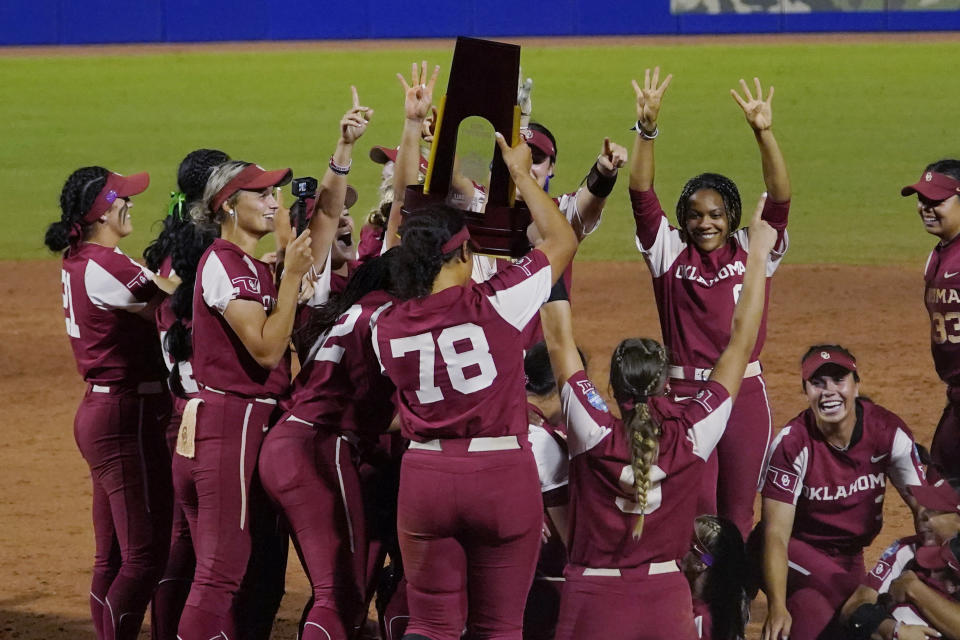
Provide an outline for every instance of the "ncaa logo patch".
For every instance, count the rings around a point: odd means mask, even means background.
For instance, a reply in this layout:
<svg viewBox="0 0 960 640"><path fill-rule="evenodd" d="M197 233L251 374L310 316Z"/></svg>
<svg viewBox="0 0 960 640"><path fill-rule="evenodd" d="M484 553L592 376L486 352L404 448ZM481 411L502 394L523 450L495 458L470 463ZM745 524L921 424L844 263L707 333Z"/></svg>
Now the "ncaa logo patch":
<svg viewBox="0 0 960 640"><path fill-rule="evenodd" d="M768 469L768 481L776 487L793 494L797 491L799 484L799 475L771 466Z"/></svg>
<svg viewBox="0 0 960 640"><path fill-rule="evenodd" d="M608 408L603 399L589 380L582 380L577 383L582 393L589 404L595 409L599 411L608 412Z"/></svg>

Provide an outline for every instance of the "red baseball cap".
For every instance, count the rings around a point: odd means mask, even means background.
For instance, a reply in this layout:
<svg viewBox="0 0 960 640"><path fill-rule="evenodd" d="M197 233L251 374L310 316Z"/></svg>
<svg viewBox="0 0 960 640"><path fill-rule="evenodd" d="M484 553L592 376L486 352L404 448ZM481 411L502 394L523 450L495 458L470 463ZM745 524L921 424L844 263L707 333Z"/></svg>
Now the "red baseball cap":
<svg viewBox="0 0 960 640"><path fill-rule="evenodd" d="M960 194L960 180L957 180L945 174L931 171L926 171L916 183L902 188L901 192L902 196L908 196L912 194L917 193L930 200L937 201L942 201L954 195Z"/></svg>
<svg viewBox="0 0 960 640"><path fill-rule="evenodd" d="M825 347L825 348L814 351L805 357L801 364L802 380L809 380L822 366L829 365L835 365L852 372L856 372L857 370L855 359L838 349L831 347Z"/></svg>
<svg viewBox="0 0 960 640"><path fill-rule="evenodd" d="M216 212L224 202L236 192L242 190L257 190L284 185L292 180L293 175L291 168L268 171L255 164L249 164L243 169L218 192L211 202L209 210Z"/></svg>
<svg viewBox="0 0 960 640"><path fill-rule="evenodd" d="M943 478L934 483L911 487L911 493L921 506L937 511L946 512L956 512L960 513L960 497L951 485Z"/></svg>
<svg viewBox="0 0 960 640"><path fill-rule="evenodd" d="M960 558L957 557L960 552L960 537L955 537L938 546L923 546L918 548L916 552L916 560L919 565L927 569L938 569L949 568L956 573L960 573Z"/></svg>
<svg viewBox="0 0 960 640"><path fill-rule="evenodd" d="M383 146L375 146L370 149L369 155L370 159L379 164L385 164L389 162L396 162L398 152L398 148L390 148ZM419 169L421 173L426 173L428 166L428 160L421 155L420 158Z"/></svg>
<svg viewBox="0 0 960 640"><path fill-rule="evenodd" d="M108 172L105 183L99 192L91 207L83 217L84 222L93 222L110 209L114 201L118 198L124 198L139 194L146 190L149 185L149 174L145 172L126 176L116 173Z"/></svg>
<svg viewBox="0 0 960 640"><path fill-rule="evenodd" d="M538 149L551 158L556 158L556 149L550 138L543 133L537 130L529 128L522 128L520 131L520 137L528 144Z"/></svg>

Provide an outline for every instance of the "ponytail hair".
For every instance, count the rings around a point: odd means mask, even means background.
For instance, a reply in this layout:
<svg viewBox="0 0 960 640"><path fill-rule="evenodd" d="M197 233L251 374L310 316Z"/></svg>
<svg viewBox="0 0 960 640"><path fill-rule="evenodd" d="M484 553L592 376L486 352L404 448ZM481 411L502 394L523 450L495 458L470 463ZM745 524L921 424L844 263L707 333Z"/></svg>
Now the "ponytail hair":
<svg viewBox="0 0 960 640"><path fill-rule="evenodd" d="M237 160L230 160L217 166L209 176L205 185L202 198L194 202L189 209L189 213L195 224L206 230L219 232L219 227L225 218L222 210L212 211L210 207L216 197L225 186L251 163ZM234 206L240 196L239 191L226 200L227 205Z"/></svg>
<svg viewBox="0 0 960 640"><path fill-rule="evenodd" d="M298 353L304 358L320 337L334 326L343 313L365 296L374 291L390 289L392 264L399 248L395 247L380 256L372 257L363 263L351 274L343 291L334 295L324 304L312 310L308 319L301 327L294 331L293 341Z"/></svg>
<svg viewBox="0 0 960 640"><path fill-rule="evenodd" d="M442 246L466 225L461 210L444 205L432 205L408 214L400 228L401 242L397 255L392 264L391 277L395 294L402 300L423 297L430 294L432 286L444 263L456 257L460 250L459 246L447 253L442 253Z"/></svg>
<svg viewBox="0 0 960 640"><path fill-rule="evenodd" d="M682 239L686 242L690 241L686 226L691 210L690 198L698 191L702 189L710 189L715 191L721 196L728 224L728 231L731 235L739 226L742 214L742 205L740 195L735 183L730 179L722 175L714 173L703 173L688 180L683 189L676 205L676 211L678 226Z"/></svg>
<svg viewBox="0 0 960 640"><path fill-rule="evenodd" d="M712 638L716 640L738 640L744 637L747 618L745 609L748 605L745 588L747 561L743 539L737 527L730 520L714 515L702 515L696 518L694 529L696 544L712 557L712 562L709 566L704 587L704 597L710 609L712 620Z"/></svg>
<svg viewBox="0 0 960 640"><path fill-rule="evenodd" d="M650 471L656 457L662 428L652 419L647 402L648 398L659 394L665 385L667 370L667 358L665 348L653 339L625 339L616 348L611 359L610 382L616 399L621 409L624 427L630 443L631 467L634 477L634 486L639 513L633 532L634 539L639 540L642 534L650 480Z"/></svg>
<svg viewBox="0 0 960 640"><path fill-rule="evenodd" d="M78 169L70 175L61 190L60 199L61 219L48 225L44 241L47 247L54 252L62 252L72 244L79 243L86 234L89 224L83 221L84 215L89 211L106 181L109 171L101 166L91 166Z"/></svg>

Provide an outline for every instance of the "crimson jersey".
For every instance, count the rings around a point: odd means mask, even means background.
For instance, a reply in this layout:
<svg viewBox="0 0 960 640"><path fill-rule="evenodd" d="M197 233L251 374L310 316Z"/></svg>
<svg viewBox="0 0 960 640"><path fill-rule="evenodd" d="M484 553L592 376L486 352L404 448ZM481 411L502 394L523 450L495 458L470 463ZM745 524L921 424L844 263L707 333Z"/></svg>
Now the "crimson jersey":
<svg viewBox="0 0 960 640"><path fill-rule="evenodd" d="M796 506L792 537L818 548L849 554L859 553L881 530L886 477L899 488L922 484L924 476L911 432L897 415L865 399L857 399L857 422L850 445L842 451L827 443L816 425L812 410L806 409L783 428L773 442L762 491L764 497Z"/></svg>
<svg viewBox="0 0 960 640"><path fill-rule="evenodd" d="M381 374L370 337L371 323L381 308L393 299L385 292L375 291L366 295L342 314L333 327L317 339L308 352L302 355L302 368L294 380L290 397L282 403L284 409L300 419L332 430L357 432L374 440L388 428L394 413L391 397L395 389L389 379Z"/></svg>
<svg viewBox="0 0 960 640"><path fill-rule="evenodd" d="M910 566L916 555L916 551L922 544L922 538L916 535L897 540L884 550L874 567L866 575L862 583L879 593L887 593L892 582L900 576L905 569L918 567Z"/></svg>
<svg viewBox="0 0 960 640"><path fill-rule="evenodd" d="M204 386L238 395L252 397L277 397L288 388L290 377L289 350L274 369L268 370L259 365L227 322L223 315L229 303L234 300L248 300L261 304L268 315L275 305L277 292L269 265L250 256L233 243L217 238L205 252L199 263L194 295L194 314L192 327L193 355L192 362L195 379Z"/></svg>
<svg viewBox="0 0 960 640"><path fill-rule="evenodd" d="M654 190L630 192L636 227L636 243L651 272L664 343L675 365L712 368L729 342L734 309L742 287L749 248L747 228L740 229L732 234L725 245L708 253L703 253L694 245L683 241L679 230L669 224ZM766 263L767 293L760 329L751 360L756 360L762 350L765 338L770 279L778 267L788 247L787 224L789 202L776 203L767 198L762 216L778 233L777 242Z"/></svg>
<svg viewBox="0 0 960 640"><path fill-rule="evenodd" d="M67 250L63 260L61 275L66 328L81 376L89 383L111 384L121 382L135 384L140 382L161 380L165 378L161 355L153 324L135 314L145 308L158 291L151 272L128 257L117 248L109 248L91 243L82 243Z"/></svg>
<svg viewBox="0 0 960 640"><path fill-rule="evenodd" d="M165 338L167 333L176 320L172 307L172 298L168 296L158 306L156 310L156 322L163 358L168 370L172 372L175 362L165 347ZM199 388L193 377L192 367L189 361L181 362L178 368L181 386L187 395L193 395L199 392ZM168 277L172 274L172 262L168 255L160 265L159 276ZM178 413L182 413L185 403L182 398L174 397L175 407Z"/></svg>
<svg viewBox="0 0 960 640"><path fill-rule="evenodd" d="M652 417L662 428L656 463L651 467L643 534L638 542L632 536L638 512L629 444L622 421L612 415L594 386L582 370L568 378L561 391L570 457L570 525L569 558L571 564L594 568L631 568L654 562L678 560L688 551L695 520L705 464L723 434L732 406L729 395L721 384L709 380L695 397L677 401L666 397L651 398L648 403Z"/></svg>
<svg viewBox="0 0 960 640"><path fill-rule="evenodd" d="M526 434L528 428L523 363L524 329L549 296L552 280L550 263L541 251L535 250L486 281L463 287L455 286L425 297L396 303L382 312L374 327L373 340L382 369L397 385L397 405L404 437L418 441L436 438L468 438Z"/></svg>
<svg viewBox="0 0 960 640"><path fill-rule="evenodd" d="M924 274L925 286L925 304L931 320L931 348L936 370L941 380L951 385L960 385L960 276L960 240L955 238L949 242L938 244L931 253L927 261Z"/></svg>

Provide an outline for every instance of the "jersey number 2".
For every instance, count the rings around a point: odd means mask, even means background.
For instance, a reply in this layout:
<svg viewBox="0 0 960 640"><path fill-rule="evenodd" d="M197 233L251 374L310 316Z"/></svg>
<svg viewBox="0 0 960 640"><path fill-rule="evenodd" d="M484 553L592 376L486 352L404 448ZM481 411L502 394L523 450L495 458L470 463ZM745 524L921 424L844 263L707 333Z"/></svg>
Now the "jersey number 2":
<svg viewBox="0 0 960 640"><path fill-rule="evenodd" d="M65 320L67 335L74 338L80 338L79 326L76 322L72 295L70 275L66 270L62 270L63 300L63 304L65 311Z"/></svg>
<svg viewBox="0 0 960 640"><path fill-rule="evenodd" d="M473 323L466 323L444 329L438 336L435 344L432 334L428 332L408 337L391 339L390 344L393 358L400 358L412 351L419 351L419 388L416 392L420 404L429 404L443 399L442 389L435 384L435 359L437 350L443 360L452 388L464 394L470 394L489 387L497 376L497 369L489 350L489 344L481 327ZM459 342L469 342L469 348L459 351L454 345ZM466 370L470 366L479 370L468 378Z"/></svg>
<svg viewBox="0 0 960 640"><path fill-rule="evenodd" d="M648 516L660 507L662 498L661 482L667 477L665 473L658 465L652 465L650 471L650 483L647 493L647 503L643 513ZM619 480L621 490L631 495L635 495L634 478L634 473L631 465L627 465L622 468ZM640 514L641 510L639 505L634 501L620 496L616 498L616 506L625 513Z"/></svg>

